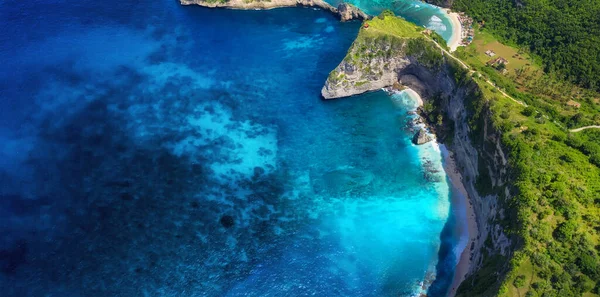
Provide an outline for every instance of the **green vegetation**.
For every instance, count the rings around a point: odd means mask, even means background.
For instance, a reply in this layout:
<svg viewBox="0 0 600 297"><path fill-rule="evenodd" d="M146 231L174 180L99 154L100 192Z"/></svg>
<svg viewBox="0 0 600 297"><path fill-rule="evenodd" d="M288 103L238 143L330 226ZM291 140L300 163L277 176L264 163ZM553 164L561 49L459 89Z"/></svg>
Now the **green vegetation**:
<svg viewBox="0 0 600 297"><path fill-rule="evenodd" d="M399 38L413 38L422 37L422 35L419 31L423 29L414 24L406 21L399 17L395 17L392 11L386 10L377 17L365 22L368 27L363 26L360 31L357 39L368 37L378 37L385 35L393 36Z"/></svg>
<svg viewBox="0 0 600 297"><path fill-rule="evenodd" d="M482 150L486 147L481 142L485 134L494 130L500 133L502 146L509 153L510 187L514 197L503 196L504 187L490 187L491 183L483 174L476 183L478 190L484 194L498 194L507 217L500 223L507 234L512 237L514 253L509 263L488 252L493 249L491 241L483 251L484 260L482 269L464 283L459 290L459 296L486 296L499 294L503 296L579 296L585 293L589 296L596 296L591 293L600 282L600 235L600 167L595 162L599 149L600 131L586 131L579 134L568 133L565 128L546 118L543 112L532 106L525 107L498 93L494 88L478 78L471 78L478 86L467 99L472 142ZM458 81L469 81L469 76L465 72L457 71L454 78ZM503 271L507 272L503 280L495 273Z"/></svg>
<svg viewBox="0 0 600 297"><path fill-rule="evenodd" d="M441 52L437 47L433 46L431 42L424 38L418 38L412 39L408 42L407 54L416 58L419 63L428 67L429 68L439 70L444 63L443 56Z"/></svg>
<svg viewBox="0 0 600 297"><path fill-rule="evenodd" d="M401 18L395 17L391 11L384 11L378 16L370 20L364 22L357 37L345 57L344 62L350 65L360 72L362 76L360 81L354 83L355 87L361 86L367 83L374 77L383 75L383 72L388 70L389 65L386 61L394 57L403 55L407 49L407 43L415 44L414 49L419 47L428 49L432 48L413 43L413 40L419 40L419 42L427 42L424 36L420 33L423 29ZM331 83L350 87L349 82L342 71L336 69L329 74L328 81ZM441 62L438 50L438 56L433 56L431 52L423 53L422 60L440 64Z"/></svg>
<svg viewBox="0 0 600 297"><path fill-rule="evenodd" d="M475 70L483 74L498 86L514 98L534 107L564 127L572 128L596 124L600 124L600 95L594 91L581 88L565 81L554 75L544 73L534 60L532 56L512 47L500 43L488 32L475 27L475 41L467 47L458 49L455 55L471 66ZM505 65L506 75L486 63L498 57L504 58L509 62ZM490 49L497 55L492 58L484 53ZM578 103L578 107L569 104Z"/></svg>
<svg viewBox="0 0 600 297"><path fill-rule="evenodd" d="M532 52L543 61L544 70L549 73L555 73L559 76L588 88L600 90L600 34L600 23L597 18L600 13L600 2L596 1L558 0L551 1L541 0L516 1L510 0L455 0L452 8L464 11L477 21L484 21L486 28L499 37L506 43L517 45Z"/></svg>
<svg viewBox="0 0 600 297"><path fill-rule="evenodd" d="M572 134L562 127L544 119L543 114L533 107L525 107L501 95L481 79L473 78L478 87L466 100L470 113L468 121L472 131L472 141L475 145L480 144L484 131L495 130L501 133L501 144L509 154L508 162L510 170L510 188L515 197L503 197L504 187L490 187L485 192L498 194L507 217L500 223L513 242L515 250L510 262L502 261L496 256L489 254L488 249L494 250L490 243L484 251L484 260L482 269L464 283L459 290L459 296L491 296L499 294L504 296L580 296L585 293L589 296L597 296L592 293L600 283L600 171L600 167L593 161L598 151L597 142L600 138L600 131L588 131ZM506 271L505 278L499 278L496 272ZM489 181L483 183L490 185Z"/></svg>
<svg viewBox="0 0 600 297"><path fill-rule="evenodd" d="M431 31L429 34L431 38L446 50L449 50L448 46L446 41L441 35L434 31Z"/></svg>

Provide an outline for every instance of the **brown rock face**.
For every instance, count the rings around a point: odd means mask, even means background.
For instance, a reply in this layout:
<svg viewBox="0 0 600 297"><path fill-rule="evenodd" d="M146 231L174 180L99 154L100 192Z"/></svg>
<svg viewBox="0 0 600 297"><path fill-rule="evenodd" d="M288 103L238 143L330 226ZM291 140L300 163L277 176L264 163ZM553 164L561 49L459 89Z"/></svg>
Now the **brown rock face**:
<svg viewBox="0 0 600 297"><path fill-rule="evenodd" d="M182 5L197 5L205 7L218 8L243 9L243 10L256 9L268 9L280 7L317 7L331 12L340 17L341 21L358 20L364 20L369 19L369 16L358 8L352 5L345 3L340 4L337 9L323 0L271 0L267 1L249 0L236 0L218 1L196 0L179 0Z"/></svg>
<svg viewBox="0 0 600 297"><path fill-rule="evenodd" d="M425 129L424 128L420 128L419 130L414 136L412 140L414 144L419 145L420 145L424 144L433 140L433 138L429 135L427 133Z"/></svg>
<svg viewBox="0 0 600 297"><path fill-rule="evenodd" d="M346 3L340 3L337 8L340 19L343 22L351 20L365 20L369 19L369 16L365 13L356 7L350 4Z"/></svg>

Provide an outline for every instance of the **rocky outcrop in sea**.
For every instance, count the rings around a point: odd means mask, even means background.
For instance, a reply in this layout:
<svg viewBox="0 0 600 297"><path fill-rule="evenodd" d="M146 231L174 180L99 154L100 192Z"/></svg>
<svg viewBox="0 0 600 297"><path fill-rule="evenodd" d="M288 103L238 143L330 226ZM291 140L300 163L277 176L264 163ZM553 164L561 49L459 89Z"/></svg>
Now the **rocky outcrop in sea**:
<svg viewBox="0 0 600 297"><path fill-rule="evenodd" d="M348 3L340 3L337 8L337 13L340 18L341 21L360 20L365 20L369 19L369 16L357 7Z"/></svg>
<svg viewBox="0 0 600 297"><path fill-rule="evenodd" d="M417 145L421 145L429 142L433 140L433 139L427 132L424 128L420 128L414 136L413 135L412 142Z"/></svg>

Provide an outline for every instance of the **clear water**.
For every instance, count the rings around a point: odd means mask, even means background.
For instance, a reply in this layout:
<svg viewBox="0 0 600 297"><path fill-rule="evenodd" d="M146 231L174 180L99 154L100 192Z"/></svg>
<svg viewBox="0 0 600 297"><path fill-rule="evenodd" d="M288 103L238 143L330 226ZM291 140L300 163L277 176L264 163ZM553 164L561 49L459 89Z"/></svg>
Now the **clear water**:
<svg viewBox="0 0 600 297"><path fill-rule="evenodd" d="M356 6L371 15L377 15L388 8L396 14L420 26L426 27L437 32L447 41L451 39L453 31L451 22L446 11L439 7L417 0L350 0L346 1L340 0L326 0L326 2L336 6L342 2L347 2Z"/></svg>
<svg viewBox="0 0 600 297"><path fill-rule="evenodd" d="M0 4L0 130L0 286L5 296L409 296L420 292L422 281L438 273L430 296L440 296L451 277L456 243L449 201L450 190L441 166L441 154L432 143L418 148L410 144L410 133L404 129L412 101L403 95L389 96L381 92L335 101L320 101L319 91L328 74L343 57L358 30L359 23L340 23L326 12L310 9L280 9L265 11L232 11L179 6L176 1L82 1L5 1Z"/></svg>

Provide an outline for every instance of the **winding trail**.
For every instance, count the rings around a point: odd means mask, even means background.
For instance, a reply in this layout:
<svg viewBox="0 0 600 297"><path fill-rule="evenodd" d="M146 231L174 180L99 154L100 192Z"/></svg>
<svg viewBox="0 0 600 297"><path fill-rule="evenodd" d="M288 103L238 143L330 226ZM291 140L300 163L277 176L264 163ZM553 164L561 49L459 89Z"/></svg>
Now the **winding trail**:
<svg viewBox="0 0 600 297"><path fill-rule="evenodd" d="M443 52L449 57L453 59L459 63L464 69L469 70L469 74L476 72L470 68L467 64L453 55L445 49L434 40L426 36L424 36L433 42ZM517 103L523 106L527 106L527 104L521 101L515 99L496 86L493 82L484 77L484 81L495 88L499 93ZM579 127L581 128L570 129L569 132L576 133L588 129L600 129L600 125L589 125L591 126ZM558 125L562 127L560 124L555 122Z"/></svg>
<svg viewBox="0 0 600 297"><path fill-rule="evenodd" d="M582 131L588 129L600 129L600 125L590 125L592 126L587 126L574 129L569 130L569 131L574 133Z"/></svg>
<svg viewBox="0 0 600 297"><path fill-rule="evenodd" d="M474 70L461 60L453 55L443 47L436 42L436 41L425 35L425 37L431 41L444 53L449 57L458 62L464 69L469 70L469 73L472 74L475 72ZM527 106L528 105L523 102L515 99L496 86L495 84L486 78L483 78L485 82L492 86L493 87L500 93L504 96L519 104L523 106Z"/></svg>

